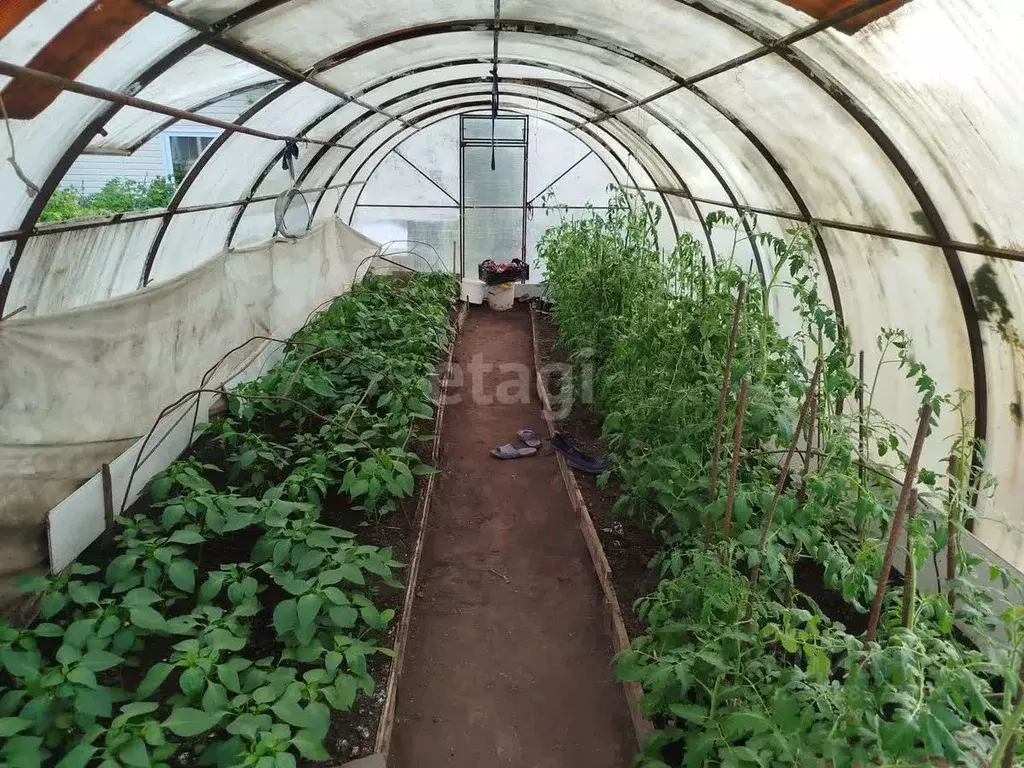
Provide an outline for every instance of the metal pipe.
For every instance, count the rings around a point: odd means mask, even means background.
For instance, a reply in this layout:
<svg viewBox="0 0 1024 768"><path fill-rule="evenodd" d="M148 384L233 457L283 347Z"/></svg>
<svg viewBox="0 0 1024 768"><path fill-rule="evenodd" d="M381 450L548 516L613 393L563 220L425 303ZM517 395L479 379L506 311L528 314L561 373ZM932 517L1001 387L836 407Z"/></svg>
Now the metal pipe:
<svg viewBox="0 0 1024 768"><path fill-rule="evenodd" d="M107 219L76 223L72 221L38 226L31 230L16 230L0 233L0 242L15 240L23 236L40 236L92 229L123 223L128 223L162 218L179 213L193 213L242 206L251 203L273 200L280 196L280 193L230 201L179 207L175 214L165 209L118 213ZM351 182L324 187L296 190L299 194L309 194L365 184L365 182Z"/></svg>
<svg viewBox="0 0 1024 768"><path fill-rule="evenodd" d="M272 59L252 48L236 41L225 39L221 35L235 24L219 23L215 25L207 25L188 16L155 0L132 0L136 3L160 15L173 20L198 32L204 36L207 45L248 63L252 64L293 83L306 83L345 101L350 102L381 115L392 121L398 121L409 128L409 124L381 109L320 81L313 79L316 72L315 68L307 74L300 72Z"/></svg>
<svg viewBox="0 0 1024 768"><path fill-rule="evenodd" d="M702 81L721 74L789 47L824 30L839 24L848 19L882 5L891 0L862 0L840 11L792 33L765 44L754 50L736 57L692 76L678 81L674 84L635 102L606 112L595 118L591 118L576 126L577 129L587 124L598 124L616 115L645 105Z"/></svg>
<svg viewBox="0 0 1024 768"><path fill-rule="evenodd" d="M951 240L945 241L935 237L821 218L767 208L738 204L696 196L680 189L657 187L632 187L640 191L653 192L681 197L693 201L735 210L801 222L827 228L940 248L951 248L957 251L982 255L1018 262L1024 262L1024 252L1015 250Z"/></svg>
<svg viewBox="0 0 1024 768"><path fill-rule="evenodd" d="M313 144L350 149L349 146L306 137L298 137L269 133L242 125L204 116L194 112L178 109L125 94L90 85L42 71L0 60L0 75L31 80L43 85L125 106L165 115L180 120L187 120L222 129L226 132L247 134L255 137L276 141Z"/></svg>

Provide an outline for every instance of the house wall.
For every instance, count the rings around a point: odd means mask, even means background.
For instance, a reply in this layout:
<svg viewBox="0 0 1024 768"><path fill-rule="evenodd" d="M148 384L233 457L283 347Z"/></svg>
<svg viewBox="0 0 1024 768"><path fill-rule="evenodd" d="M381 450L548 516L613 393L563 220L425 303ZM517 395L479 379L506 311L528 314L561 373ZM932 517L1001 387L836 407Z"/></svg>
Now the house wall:
<svg viewBox="0 0 1024 768"><path fill-rule="evenodd" d="M130 156L83 154L72 165L61 184L61 189L72 188L87 194L91 194L100 191L108 180L116 177L146 182L167 175L162 136L158 135L142 145ZM232 122L264 93L265 88L230 97L197 112L203 116ZM211 132L215 135L219 133L217 129L189 121L178 121L167 127L170 132L192 129L202 132Z"/></svg>

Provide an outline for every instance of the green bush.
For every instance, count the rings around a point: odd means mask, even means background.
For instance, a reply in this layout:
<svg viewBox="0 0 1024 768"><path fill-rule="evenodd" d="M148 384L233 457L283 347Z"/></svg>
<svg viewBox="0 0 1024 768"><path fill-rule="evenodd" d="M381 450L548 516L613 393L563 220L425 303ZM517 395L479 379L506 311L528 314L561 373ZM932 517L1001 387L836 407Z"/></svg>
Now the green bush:
<svg viewBox="0 0 1024 768"><path fill-rule="evenodd" d="M148 183L130 179L114 178L109 180L99 192L91 195L69 188L58 190L49 200L39 220L44 223L59 222L91 216L167 207L175 191L175 184L171 178L160 177Z"/></svg>

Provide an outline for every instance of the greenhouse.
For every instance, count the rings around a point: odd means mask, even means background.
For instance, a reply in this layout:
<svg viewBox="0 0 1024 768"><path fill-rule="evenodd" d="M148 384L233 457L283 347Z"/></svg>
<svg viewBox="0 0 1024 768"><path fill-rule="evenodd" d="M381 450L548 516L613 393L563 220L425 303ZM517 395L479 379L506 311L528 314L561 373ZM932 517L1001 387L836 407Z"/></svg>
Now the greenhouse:
<svg viewBox="0 0 1024 768"><path fill-rule="evenodd" d="M24 767L213 766L712 768L1024 765L1024 150L1021 143L1024 6L1013 0L0 0L0 743L0 766Z"/></svg>

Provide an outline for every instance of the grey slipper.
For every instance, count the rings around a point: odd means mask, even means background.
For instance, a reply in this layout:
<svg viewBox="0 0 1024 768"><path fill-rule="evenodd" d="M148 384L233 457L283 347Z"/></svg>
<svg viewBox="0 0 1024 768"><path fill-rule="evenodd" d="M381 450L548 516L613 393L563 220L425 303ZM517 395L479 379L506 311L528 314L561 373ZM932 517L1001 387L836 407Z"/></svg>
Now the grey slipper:
<svg viewBox="0 0 1024 768"><path fill-rule="evenodd" d="M536 447L527 447L523 448L517 447L511 444L505 444L490 451L491 455L499 459L508 460L521 458L533 455L537 453Z"/></svg>
<svg viewBox="0 0 1024 768"><path fill-rule="evenodd" d="M538 448L542 445L542 441L532 429L524 429L523 430L519 430L517 434L524 444L533 448Z"/></svg>

